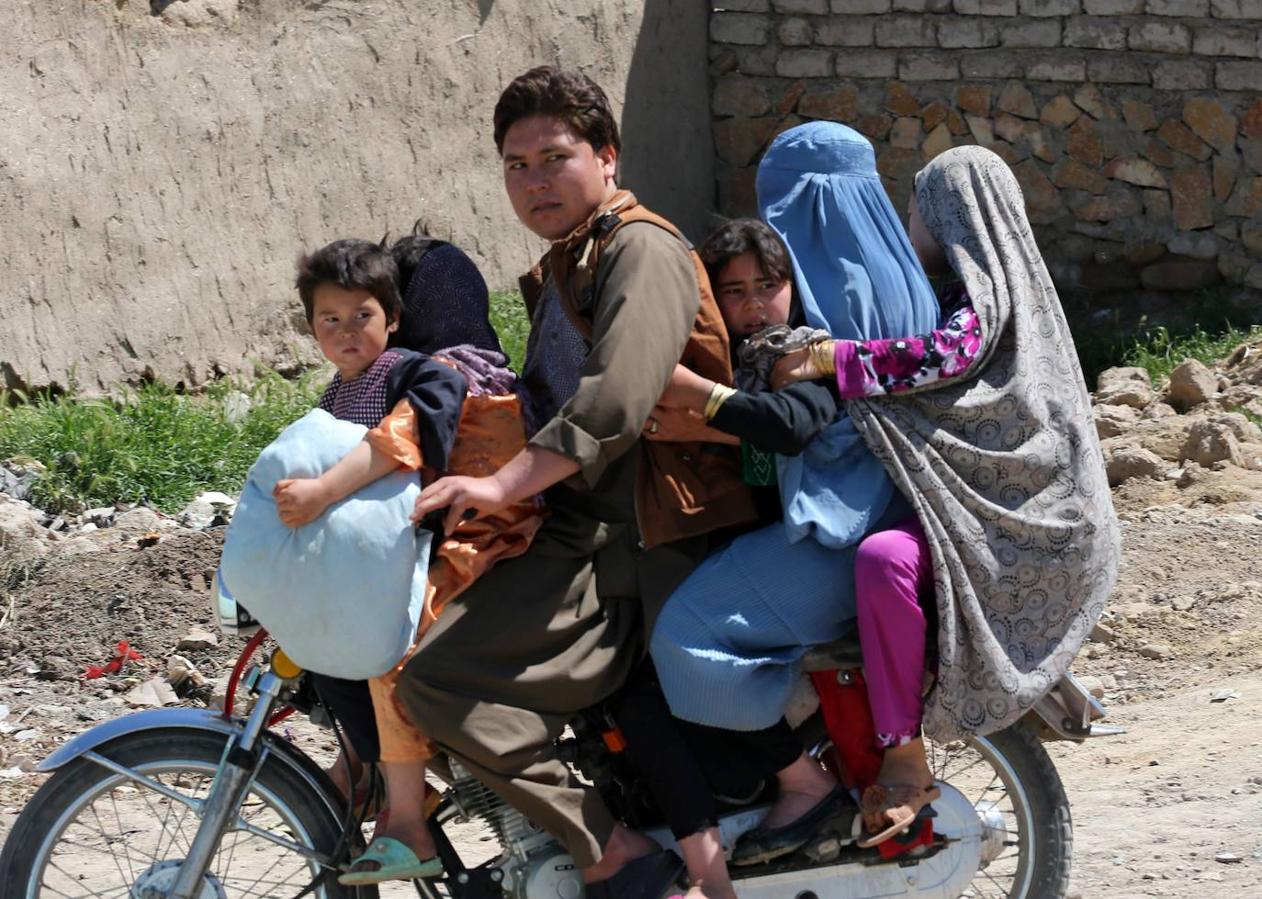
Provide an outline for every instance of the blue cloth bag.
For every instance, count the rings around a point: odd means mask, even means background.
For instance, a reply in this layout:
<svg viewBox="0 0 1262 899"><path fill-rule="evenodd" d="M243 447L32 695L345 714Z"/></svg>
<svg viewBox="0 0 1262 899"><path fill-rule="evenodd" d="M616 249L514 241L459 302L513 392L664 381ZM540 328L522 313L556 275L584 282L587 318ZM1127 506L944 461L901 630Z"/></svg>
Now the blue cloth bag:
<svg viewBox="0 0 1262 899"><path fill-rule="evenodd" d="M398 663L415 639L427 583L430 531L416 533L408 518L421 489L415 472L394 471L326 510L316 521L295 529L281 523L271 492L279 479L319 476L363 440L367 429L316 409L289 426L264 450L251 470L225 540L219 573L224 589L259 620L298 665L323 674L357 680L381 675Z"/></svg>
<svg viewBox="0 0 1262 899"><path fill-rule="evenodd" d="M938 325L939 305L877 174L874 147L854 129L832 122L813 122L785 131L772 143L759 166L756 184L761 216L785 241L794 267L797 295L808 325L826 330L835 338L856 340L892 338L926 333ZM844 412L798 456L776 459L786 527L791 543L810 536L828 548L842 548L857 542L885 512L896 490L880 462L871 455L848 415Z"/></svg>

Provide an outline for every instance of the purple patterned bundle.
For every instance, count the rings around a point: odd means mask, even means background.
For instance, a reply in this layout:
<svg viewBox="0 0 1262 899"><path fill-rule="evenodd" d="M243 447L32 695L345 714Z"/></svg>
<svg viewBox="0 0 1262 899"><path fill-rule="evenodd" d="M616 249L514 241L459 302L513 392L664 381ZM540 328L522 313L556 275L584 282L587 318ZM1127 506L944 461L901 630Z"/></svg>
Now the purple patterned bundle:
<svg viewBox="0 0 1262 899"><path fill-rule="evenodd" d="M490 395L503 395L512 392L517 377L507 366L507 357L502 353L467 344L440 349L434 355L450 361L468 382L468 393L473 396Z"/></svg>

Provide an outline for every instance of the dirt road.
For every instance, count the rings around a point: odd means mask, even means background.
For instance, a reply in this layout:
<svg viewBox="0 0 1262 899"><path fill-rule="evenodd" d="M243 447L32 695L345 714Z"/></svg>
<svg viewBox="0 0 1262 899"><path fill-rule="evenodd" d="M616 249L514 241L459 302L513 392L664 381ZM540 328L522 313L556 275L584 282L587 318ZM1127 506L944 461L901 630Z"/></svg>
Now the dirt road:
<svg viewBox="0 0 1262 899"><path fill-rule="evenodd" d="M1052 753L1068 789L1075 826L1074 892L1085 899L1146 899L1150 897L1262 897L1262 718L1262 676L1253 674L1212 681L1212 686L1191 687L1163 698L1117 707L1110 719L1128 728L1126 734L1074 747L1056 746ZM1210 701L1214 693L1233 688L1240 696L1220 703Z"/></svg>

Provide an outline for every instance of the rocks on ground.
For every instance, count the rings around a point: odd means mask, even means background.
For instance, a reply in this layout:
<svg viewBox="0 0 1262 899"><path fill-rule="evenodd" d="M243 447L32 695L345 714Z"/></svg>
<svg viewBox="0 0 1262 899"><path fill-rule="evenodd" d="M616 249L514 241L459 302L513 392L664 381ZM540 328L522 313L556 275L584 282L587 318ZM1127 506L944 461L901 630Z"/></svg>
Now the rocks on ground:
<svg viewBox="0 0 1262 899"><path fill-rule="evenodd" d="M1113 368L1101 373L1094 399L1094 417L1105 458L1110 485L1119 490L1114 499L1119 509L1167 504L1239 507L1262 500L1262 343L1241 345L1217 367L1190 358L1177 366L1163 384L1152 386L1146 370L1132 367Z"/></svg>

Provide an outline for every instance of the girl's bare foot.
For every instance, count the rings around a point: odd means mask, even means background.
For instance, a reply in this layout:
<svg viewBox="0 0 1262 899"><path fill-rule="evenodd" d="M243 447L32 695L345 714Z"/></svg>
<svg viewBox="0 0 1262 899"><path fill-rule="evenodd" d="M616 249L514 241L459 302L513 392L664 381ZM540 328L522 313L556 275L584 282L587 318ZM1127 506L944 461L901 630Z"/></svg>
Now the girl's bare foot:
<svg viewBox="0 0 1262 899"><path fill-rule="evenodd" d="M877 781L885 785L902 784L924 787L933 784L934 778L927 761L923 739L918 737L900 746L887 748L884 752L884 757Z"/></svg>
<svg viewBox="0 0 1262 899"><path fill-rule="evenodd" d="M861 806L866 830L871 834L879 834L898 824L903 823L923 806L937 797L933 775L928 765L923 740L918 737L901 746L886 748L876 784L865 792ZM876 845L871 839L860 844Z"/></svg>
<svg viewBox="0 0 1262 899"><path fill-rule="evenodd" d="M381 761L380 765L386 789L385 805L390 812L385 822L378 826L373 839L390 838L405 844L422 861L436 857L436 847L427 825L425 814L425 802L427 787L425 780L425 765L423 761L396 762Z"/></svg>

